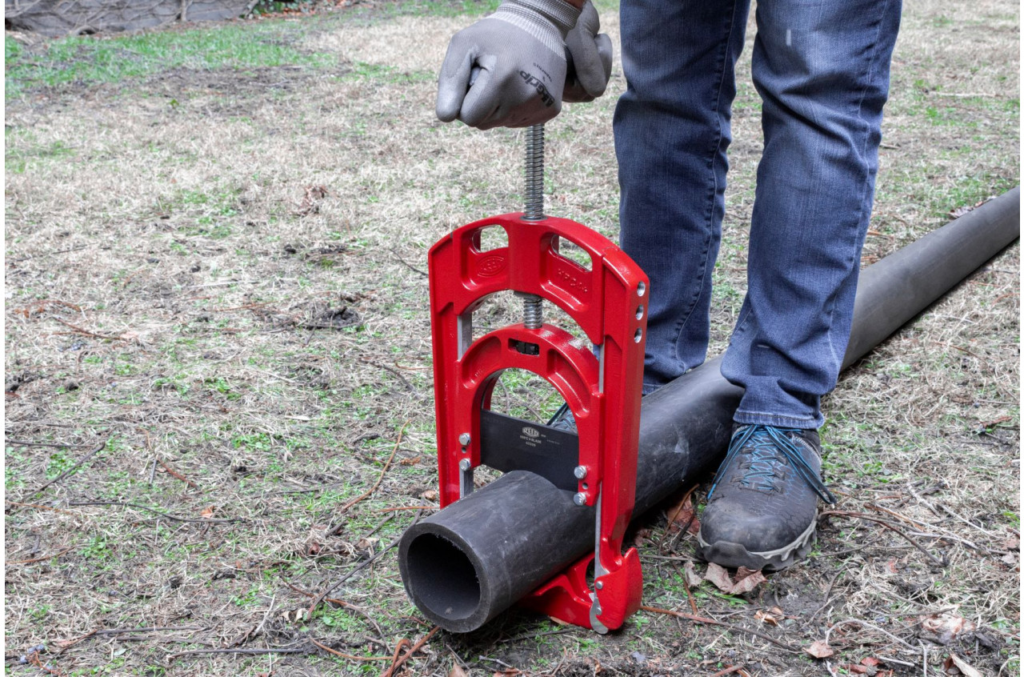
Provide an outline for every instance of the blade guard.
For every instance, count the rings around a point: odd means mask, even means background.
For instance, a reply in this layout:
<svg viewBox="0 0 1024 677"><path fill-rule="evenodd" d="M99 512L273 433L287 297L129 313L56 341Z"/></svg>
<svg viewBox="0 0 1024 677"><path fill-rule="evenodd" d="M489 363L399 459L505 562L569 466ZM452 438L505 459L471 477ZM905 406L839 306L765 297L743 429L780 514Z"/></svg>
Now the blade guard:
<svg viewBox="0 0 1024 677"><path fill-rule="evenodd" d="M489 407L491 392L504 369L521 368L546 379L562 397L575 417L579 439L579 464L583 470L577 484L577 503L596 507L595 550L523 600L524 605L565 622L602 631L618 628L640 605L643 575L635 548L622 553L622 540L634 506L640 403L646 332L648 279L639 267L612 241L574 221L549 217L539 221L525 221L519 212L481 220L459 228L435 244L428 253L441 507L447 506L473 491L473 468L480 464L480 410ZM552 324L531 330L520 324L503 327L473 340L472 313L489 295L506 290L536 295L564 310L586 334L588 345ZM504 229L508 246L482 252L481 232L493 227ZM590 270L558 253L560 242L571 242L591 256ZM595 562L594 591L587 586L587 568ZM601 347L599 360L590 344Z"/></svg>

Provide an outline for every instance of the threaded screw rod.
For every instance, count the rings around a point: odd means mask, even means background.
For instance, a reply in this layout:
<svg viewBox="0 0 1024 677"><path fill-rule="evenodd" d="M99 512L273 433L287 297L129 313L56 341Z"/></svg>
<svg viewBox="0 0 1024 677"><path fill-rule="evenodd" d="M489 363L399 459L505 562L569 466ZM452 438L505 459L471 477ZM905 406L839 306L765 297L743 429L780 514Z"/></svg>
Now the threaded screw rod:
<svg viewBox="0 0 1024 677"><path fill-rule="evenodd" d="M543 212L544 206L544 124L530 126L527 130L526 135L525 182L525 203L524 220L533 221L543 220L545 217Z"/></svg>
<svg viewBox="0 0 1024 677"><path fill-rule="evenodd" d="M544 124L530 126L527 130L526 135L524 210L523 219L527 221L539 221L545 218L543 211L544 207L543 191L544 187ZM540 329L543 325L543 299L535 294L516 293L522 298L524 323L525 328L533 330Z"/></svg>

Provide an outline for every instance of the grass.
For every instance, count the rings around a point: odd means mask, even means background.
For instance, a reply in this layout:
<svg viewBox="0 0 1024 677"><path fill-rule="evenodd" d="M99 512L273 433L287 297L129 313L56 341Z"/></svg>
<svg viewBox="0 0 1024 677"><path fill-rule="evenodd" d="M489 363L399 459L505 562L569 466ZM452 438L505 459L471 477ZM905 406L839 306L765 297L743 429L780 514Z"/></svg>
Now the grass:
<svg viewBox="0 0 1024 677"><path fill-rule="evenodd" d="M406 2L303 16L34 43L6 36L6 358L5 485L9 502L5 516L7 575L5 631L10 655L42 643L53 649L42 656L64 674L379 674L388 663L351 661L319 651L305 655L168 655L212 647L308 647L309 637L346 654L390 658L397 643L428 632L405 594L392 550L359 571L331 594L349 606L321 605L311 619L297 616L310 599L392 543L414 519L416 506L437 506L426 249L457 225L519 208L522 136L511 129L480 133L434 120L432 79L451 34L493 7L494 2ZM844 510L882 516L914 538L949 565L933 569L906 540L870 521L823 518L812 557L742 597L725 595L706 581L689 590L700 613L804 648L842 619L863 619L917 647L919 617L951 609L979 626L950 645L929 645L930 673L953 651L985 674L1015 673L1019 664L1019 463L1019 246L1014 246L854 367L826 400L825 469ZM869 264L945 222L949 215L1019 182L1017 15L987 2L906 7L894 68L873 222L863 256ZM808 656L795 660L757 637L641 611L618 633L602 637L512 609L472 636L439 633L409 663L409 674L448 675L457 662L473 674L492 674L511 665L527 674L545 673L707 674L741 664L750 674L819 674L826 668ZM548 210L617 236L617 186L610 120L625 81L617 61L608 95L590 106L567 107L549 127ZM723 350L745 292L746 245L760 145L757 95L749 84L749 44L741 62L723 246L715 269L711 355ZM693 536L668 531L664 511L656 511L628 534L644 560L646 604L689 611L681 560L694 560ZM869 655L921 664L921 654L865 627L846 625L832 631L833 669L842 674ZM509 371L495 393L496 408L544 421L559 404L557 393L526 372ZM491 298L473 318L480 332L521 319L520 301L505 293ZM157 626L173 630L92 637L58 649L93 630ZM103 442L106 447L59 483L40 489ZM617 37L614 3L600 3L605 27ZM777 627L757 619L777 606L783 612ZM330 318L357 317L356 324L333 330ZM380 479L376 492L341 512Z"/></svg>
<svg viewBox="0 0 1024 677"><path fill-rule="evenodd" d="M18 98L25 90L73 84L82 85L119 82L150 77L172 69L206 70L213 69L244 70L285 66L320 68L336 65L338 61L325 54L305 53L280 39L290 34L279 20L251 24L244 23L177 31L160 31L131 35L98 38L90 36L72 37L44 43L43 47L29 53L10 35L5 36L5 82L7 99Z"/></svg>

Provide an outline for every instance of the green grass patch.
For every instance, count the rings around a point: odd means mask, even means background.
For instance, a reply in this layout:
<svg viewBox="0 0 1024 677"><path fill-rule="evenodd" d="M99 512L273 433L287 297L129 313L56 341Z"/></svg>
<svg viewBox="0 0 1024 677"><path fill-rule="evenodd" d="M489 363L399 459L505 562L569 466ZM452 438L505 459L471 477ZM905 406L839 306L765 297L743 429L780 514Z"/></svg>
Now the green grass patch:
<svg viewBox="0 0 1024 677"><path fill-rule="evenodd" d="M169 69L182 68L198 70L264 68L282 66L305 66L316 68L337 64L337 58L327 54L302 52L291 45L295 30L286 31L280 23L270 22L265 24L238 24L180 31L167 31L103 38L76 36L49 41L38 51L29 52L8 37L5 42L7 99L15 98L32 88L57 86L72 83L107 83L147 77Z"/></svg>
<svg viewBox="0 0 1024 677"><path fill-rule="evenodd" d="M947 217L950 210L965 206L972 206L990 197L1000 195L1014 188L1017 184L1016 176L994 175L986 172L972 175L962 176L950 184L947 190L938 191L929 195L932 211L936 216Z"/></svg>
<svg viewBox="0 0 1024 677"><path fill-rule="evenodd" d="M408 2L398 3L384 11L386 16L404 15L453 17L458 16L482 16L495 12L501 0L412 0Z"/></svg>

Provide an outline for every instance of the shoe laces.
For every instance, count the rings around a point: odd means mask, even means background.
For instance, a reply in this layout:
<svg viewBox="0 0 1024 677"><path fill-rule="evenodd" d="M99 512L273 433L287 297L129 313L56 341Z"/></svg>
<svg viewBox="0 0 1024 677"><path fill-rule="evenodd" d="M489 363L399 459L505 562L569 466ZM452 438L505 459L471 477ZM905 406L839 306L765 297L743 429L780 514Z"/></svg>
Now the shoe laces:
<svg viewBox="0 0 1024 677"><path fill-rule="evenodd" d="M726 468L741 454L743 449L748 449L751 456L750 463L746 473L740 480L741 484L763 490L767 487L763 484L757 484L761 478L774 478L776 467L779 461L779 452L824 502L835 505L836 499L810 465L805 461L799 447L790 439L789 434L800 433L800 429L792 428L781 428L765 425L750 425L733 435L727 455L712 485L707 498L710 500Z"/></svg>
<svg viewBox="0 0 1024 677"><path fill-rule="evenodd" d="M555 413L548 421L546 425L553 428L573 433L578 433L576 422L574 416L567 403L563 403Z"/></svg>

